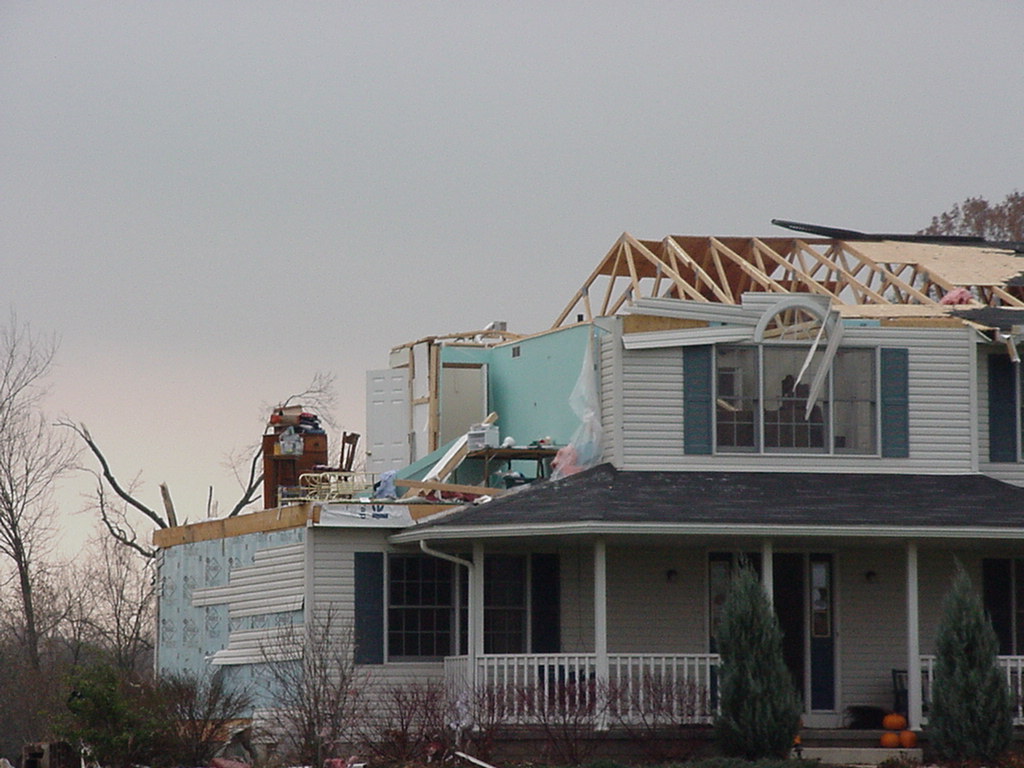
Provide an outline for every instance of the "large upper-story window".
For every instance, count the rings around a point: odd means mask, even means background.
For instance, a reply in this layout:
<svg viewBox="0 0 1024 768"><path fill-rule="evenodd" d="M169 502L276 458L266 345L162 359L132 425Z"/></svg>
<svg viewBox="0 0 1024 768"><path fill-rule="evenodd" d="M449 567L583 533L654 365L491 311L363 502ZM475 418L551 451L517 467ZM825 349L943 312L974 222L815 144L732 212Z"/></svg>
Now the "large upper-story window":
<svg viewBox="0 0 1024 768"><path fill-rule="evenodd" d="M813 402L809 402L811 395L811 382L823 362L824 352L806 346L764 344L756 346L721 345L716 348L714 385L716 450L723 451L806 452L873 454L878 452L877 430L878 410L877 350L873 348L847 348L838 350Z"/></svg>
<svg viewBox="0 0 1024 768"><path fill-rule="evenodd" d="M907 458L910 454L910 373L908 349L842 346L832 351L832 364L816 376L823 363L817 350L809 357L810 345L764 344L730 344L687 346L683 348L683 390L684 450L689 455L720 453L809 453Z"/></svg>

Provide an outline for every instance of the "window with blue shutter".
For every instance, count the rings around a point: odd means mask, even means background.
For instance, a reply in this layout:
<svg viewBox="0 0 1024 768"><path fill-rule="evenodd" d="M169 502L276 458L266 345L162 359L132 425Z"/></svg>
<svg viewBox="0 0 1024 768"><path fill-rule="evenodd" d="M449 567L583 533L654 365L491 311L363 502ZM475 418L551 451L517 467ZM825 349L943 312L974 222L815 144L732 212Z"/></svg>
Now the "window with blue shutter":
<svg viewBox="0 0 1024 768"><path fill-rule="evenodd" d="M686 454L712 454L712 392L713 354L714 346L693 346L683 348L684 448Z"/></svg>
<svg viewBox="0 0 1024 768"><path fill-rule="evenodd" d="M355 649L354 658L356 664L381 664L384 660L384 554L379 552L355 552L354 557L354 635Z"/></svg>
<svg viewBox="0 0 1024 768"><path fill-rule="evenodd" d="M883 457L896 458L905 458L909 456L909 375L908 350L904 348L880 349L881 437L881 452Z"/></svg>
<svg viewBox="0 0 1024 768"><path fill-rule="evenodd" d="M989 461L994 462L1014 462L1018 461L1017 440L1017 420L1015 376L1013 364L1008 356L999 354L988 356L989 442Z"/></svg>

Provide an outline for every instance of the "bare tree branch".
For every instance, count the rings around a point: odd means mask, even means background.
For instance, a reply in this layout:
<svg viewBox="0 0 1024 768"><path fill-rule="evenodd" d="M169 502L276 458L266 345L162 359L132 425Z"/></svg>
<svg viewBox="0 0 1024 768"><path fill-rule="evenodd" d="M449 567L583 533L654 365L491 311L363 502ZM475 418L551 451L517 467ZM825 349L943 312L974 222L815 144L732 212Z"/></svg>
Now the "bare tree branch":
<svg viewBox="0 0 1024 768"><path fill-rule="evenodd" d="M262 458L262 446L255 451L250 461L248 479L244 486L243 495L228 514L228 518L238 515L245 507L254 502L263 482L264 476L259 469Z"/></svg>
<svg viewBox="0 0 1024 768"><path fill-rule="evenodd" d="M85 425L62 420L58 422L58 425L72 430L83 440L100 464L103 477L114 492L124 501L139 511L160 528L168 528L168 522L158 513L140 502L120 485L110 469L109 463L99 447L94 441Z"/></svg>
<svg viewBox="0 0 1024 768"><path fill-rule="evenodd" d="M336 405L337 397L335 381L337 377L332 373L321 371L316 371L310 383L302 392L292 394L276 407L286 407L294 403L298 403L315 411L322 421L336 431L339 427L333 416Z"/></svg>
<svg viewBox="0 0 1024 768"><path fill-rule="evenodd" d="M136 531L127 523L123 511L112 510L108 504L102 480L99 475L94 474L97 480L96 485L94 509L98 512L103 525L112 538L119 543L135 551L146 558L153 558L156 553L155 549L145 547L138 543Z"/></svg>

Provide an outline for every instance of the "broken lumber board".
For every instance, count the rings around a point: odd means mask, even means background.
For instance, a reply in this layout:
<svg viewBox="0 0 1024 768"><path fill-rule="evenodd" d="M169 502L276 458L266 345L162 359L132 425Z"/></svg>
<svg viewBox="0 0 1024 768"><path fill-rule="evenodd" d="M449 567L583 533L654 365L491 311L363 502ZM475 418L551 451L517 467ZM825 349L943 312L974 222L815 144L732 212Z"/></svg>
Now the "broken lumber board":
<svg viewBox="0 0 1024 768"><path fill-rule="evenodd" d="M503 494L506 490L499 488L492 488L484 486L478 486L446 483L431 481L395 480L396 486L405 487L415 490L446 492L463 494L497 496Z"/></svg>
<svg viewBox="0 0 1024 768"><path fill-rule="evenodd" d="M225 518L159 529L152 533L152 545L163 548L183 544L220 539L249 534L282 530L305 526L310 520L314 523L319 522L319 506L305 504L277 508Z"/></svg>

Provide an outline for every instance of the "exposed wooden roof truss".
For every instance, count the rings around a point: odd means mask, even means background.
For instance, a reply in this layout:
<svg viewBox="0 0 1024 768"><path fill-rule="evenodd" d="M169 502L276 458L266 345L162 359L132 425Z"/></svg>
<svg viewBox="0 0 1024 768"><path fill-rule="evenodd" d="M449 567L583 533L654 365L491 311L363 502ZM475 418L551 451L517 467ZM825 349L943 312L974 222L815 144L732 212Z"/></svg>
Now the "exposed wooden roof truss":
<svg viewBox="0 0 1024 768"><path fill-rule="evenodd" d="M1024 282L1024 258L1018 263L1004 252L981 248L959 248L955 254L942 246L901 244L889 252L888 243L849 241L819 238L760 238L669 236L660 241L640 240L625 232L616 242L555 321L554 327L614 314L641 298L671 298L739 305L744 292L805 293L826 297L847 315L857 315L856 307L865 307L864 313L877 316L880 310L868 311L866 307L887 307L886 314L904 315L903 307L913 307L912 314L942 314L948 309L939 301L953 289L967 288L974 306L1024 307L1024 290L1015 283Z"/></svg>

